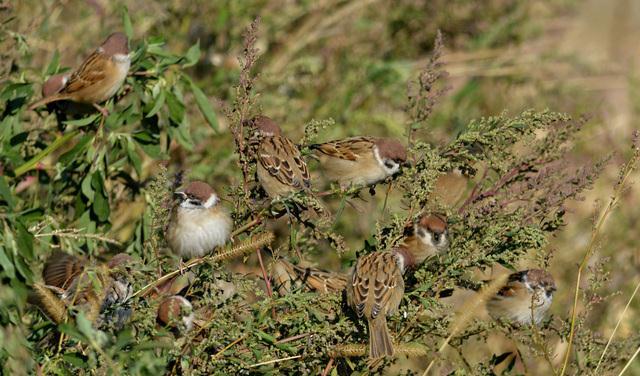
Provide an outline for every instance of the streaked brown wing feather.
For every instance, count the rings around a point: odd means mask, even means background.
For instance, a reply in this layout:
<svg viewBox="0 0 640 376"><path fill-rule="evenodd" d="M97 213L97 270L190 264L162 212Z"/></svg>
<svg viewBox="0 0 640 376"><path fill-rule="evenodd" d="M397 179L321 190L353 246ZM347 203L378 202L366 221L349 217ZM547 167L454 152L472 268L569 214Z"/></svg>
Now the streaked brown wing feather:
<svg viewBox="0 0 640 376"><path fill-rule="evenodd" d="M354 306L359 317L365 315L372 319L381 314L385 315L389 309L395 307L389 307L389 303L393 297L394 291L399 288L398 283L403 283L401 278L397 278L400 273L393 254L389 252L373 253L362 258L358 261L352 283L354 294Z"/></svg>
<svg viewBox="0 0 640 376"><path fill-rule="evenodd" d="M360 158L364 154L370 151L376 139L369 137L353 137L345 139L333 141L318 145L314 145L314 148L323 153L331 157L347 160L354 161Z"/></svg>
<svg viewBox="0 0 640 376"><path fill-rule="evenodd" d="M61 252L55 252L46 261L43 271L43 277L45 284L65 289L69 287L73 281L84 269L86 262L84 259Z"/></svg>
<svg viewBox="0 0 640 376"><path fill-rule="evenodd" d="M265 138L261 144L258 157L259 163L275 178L281 183L290 186L298 188L302 188L302 183L307 184L309 180L309 174L305 163L301 156L299 151L291 141L283 137L274 136Z"/></svg>
<svg viewBox="0 0 640 376"><path fill-rule="evenodd" d="M103 54L96 50L96 51L91 54L83 63L71 76L66 86L62 89L61 93L65 93L68 94L77 92L90 86L104 79L109 67L106 66L112 62Z"/></svg>

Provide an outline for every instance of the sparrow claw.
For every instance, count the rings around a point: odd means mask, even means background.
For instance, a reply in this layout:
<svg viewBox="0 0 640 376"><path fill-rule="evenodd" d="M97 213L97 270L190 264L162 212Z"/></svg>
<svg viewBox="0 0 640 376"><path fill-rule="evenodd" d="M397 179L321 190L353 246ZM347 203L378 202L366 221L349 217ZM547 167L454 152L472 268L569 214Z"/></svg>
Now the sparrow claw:
<svg viewBox="0 0 640 376"><path fill-rule="evenodd" d="M99 105L95 103L93 105L94 109L95 108L101 113L104 118L106 118L109 116L109 112L106 108Z"/></svg>

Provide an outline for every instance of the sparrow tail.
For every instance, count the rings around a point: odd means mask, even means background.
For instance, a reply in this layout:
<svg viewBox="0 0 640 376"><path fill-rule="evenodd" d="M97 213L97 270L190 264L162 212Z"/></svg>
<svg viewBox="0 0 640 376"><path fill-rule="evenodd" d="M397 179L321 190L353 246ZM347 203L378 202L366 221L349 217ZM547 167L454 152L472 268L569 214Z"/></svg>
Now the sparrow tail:
<svg viewBox="0 0 640 376"><path fill-rule="evenodd" d="M44 98L29 105L28 110L30 111L35 110L35 109L53 102L70 99L69 95L63 94L55 94Z"/></svg>
<svg viewBox="0 0 640 376"><path fill-rule="evenodd" d="M369 358L374 359L386 356L393 356L394 350L390 335L389 335L386 323L386 316L382 316L368 321L369 327Z"/></svg>

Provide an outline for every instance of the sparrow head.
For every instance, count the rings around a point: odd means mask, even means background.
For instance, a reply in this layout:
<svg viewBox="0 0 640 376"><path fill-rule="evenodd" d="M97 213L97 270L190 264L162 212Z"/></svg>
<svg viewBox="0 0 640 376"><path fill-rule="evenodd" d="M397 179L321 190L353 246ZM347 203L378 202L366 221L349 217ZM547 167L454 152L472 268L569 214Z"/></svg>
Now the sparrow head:
<svg viewBox="0 0 640 376"><path fill-rule="evenodd" d="M190 331L193 327L194 316L192 304L185 298L179 295L166 297L159 305L157 315L157 320L163 325L172 328L176 328L182 331Z"/></svg>
<svg viewBox="0 0 640 376"><path fill-rule="evenodd" d="M119 32L115 32L108 36L106 40L101 44L100 48L103 53L109 56L120 57L127 57L129 53L128 42L127 36L123 33Z"/></svg>
<svg viewBox="0 0 640 376"><path fill-rule="evenodd" d="M392 175L399 171L400 167L407 161L407 153L405 148L398 140L390 138L379 138L374 145L374 153L378 161L384 170L390 175Z"/></svg>
<svg viewBox="0 0 640 376"><path fill-rule="evenodd" d="M436 249L438 253L445 251L449 245L446 219L444 216L437 214L429 214L422 216L415 226L415 234L422 243L429 247L432 247Z"/></svg>
<svg viewBox="0 0 640 376"><path fill-rule="evenodd" d="M207 209L215 206L219 201L219 199L215 192L209 184L201 181L193 181L182 191L177 191L173 194L179 199L181 208L190 209Z"/></svg>
<svg viewBox="0 0 640 376"><path fill-rule="evenodd" d="M260 136L264 137L281 136L281 130L278 124L270 118L262 115L259 115L246 122L248 125L255 129L255 132L259 134Z"/></svg>
<svg viewBox="0 0 640 376"><path fill-rule="evenodd" d="M551 299L555 291L557 290L555 282L551 274L544 270L538 269L532 269L528 270L517 272L510 275L509 280L522 282L530 292L544 294L543 297L547 299Z"/></svg>
<svg viewBox="0 0 640 376"><path fill-rule="evenodd" d="M61 91L66 85L68 81L69 75L67 74L57 74L52 76L43 84L42 89L42 94L43 98L48 97L57 93Z"/></svg>

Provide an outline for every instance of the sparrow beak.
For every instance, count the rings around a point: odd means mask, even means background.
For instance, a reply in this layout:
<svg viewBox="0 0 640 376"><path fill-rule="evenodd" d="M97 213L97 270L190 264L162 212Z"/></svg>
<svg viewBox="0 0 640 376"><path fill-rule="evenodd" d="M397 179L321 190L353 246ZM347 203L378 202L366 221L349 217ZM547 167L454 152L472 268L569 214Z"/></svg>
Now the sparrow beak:
<svg viewBox="0 0 640 376"><path fill-rule="evenodd" d="M181 201L185 199L186 199L186 194L184 192L180 191L175 191L173 195L174 199L177 199Z"/></svg>

